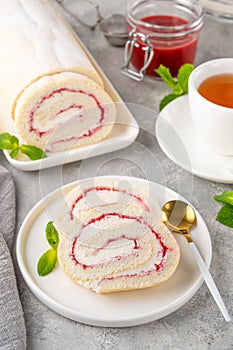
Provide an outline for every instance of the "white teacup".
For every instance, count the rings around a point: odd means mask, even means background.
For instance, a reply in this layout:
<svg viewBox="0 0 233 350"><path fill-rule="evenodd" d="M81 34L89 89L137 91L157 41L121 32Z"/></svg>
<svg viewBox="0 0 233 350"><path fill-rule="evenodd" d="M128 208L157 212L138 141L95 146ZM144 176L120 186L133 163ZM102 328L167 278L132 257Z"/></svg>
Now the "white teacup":
<svg viewBox="0 0 233 350"><path fill-rule="evenodd" d="M189 103L192 119L201 142L207 146L213 152L224 155L233 155L233 108L224 107L209 101L201 95L198 91L200 84L209 77L221 74L233 74L233 58L224 58L205 62L194 69L189 78Z"/></svg>

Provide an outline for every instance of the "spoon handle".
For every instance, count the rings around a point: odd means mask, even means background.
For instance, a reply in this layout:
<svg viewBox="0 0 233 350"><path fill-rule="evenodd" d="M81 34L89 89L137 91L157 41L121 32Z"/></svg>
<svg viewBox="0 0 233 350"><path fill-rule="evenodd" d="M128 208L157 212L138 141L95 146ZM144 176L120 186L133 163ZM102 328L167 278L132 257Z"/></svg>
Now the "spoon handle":
<svg viewBox="0 0 233 350"><path fill-rule="evenodd" d="M216 302L224 317L227 322L231 321L231 318L226 308L222 298L214 281L208 269L208 268L202 258L194 242L189 243L195 257L200 270L205 281L212 295Z"/></svg>

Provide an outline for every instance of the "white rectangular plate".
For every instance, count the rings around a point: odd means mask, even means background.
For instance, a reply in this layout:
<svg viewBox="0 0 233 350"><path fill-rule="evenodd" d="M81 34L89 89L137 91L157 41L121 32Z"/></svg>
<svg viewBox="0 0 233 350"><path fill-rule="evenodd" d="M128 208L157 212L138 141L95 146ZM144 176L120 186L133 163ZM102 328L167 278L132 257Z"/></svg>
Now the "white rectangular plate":
<svg viewBox="0 0 233 350"><path fill-rule="evenodd" d="M116 104L117 115L115 124L110 134L101 142L81 147L67 151L52 153L47 153L48 157L41 160L31 161L24 157L17 159L12 159L9 155L8 151L3 151L8 161L17 169L27 171L32 171L68 163L80 160L115 151L129 146L137 137L139 130L138 124L129 110L109 80L100 67L78 37L75 37L86 53L95 68L103 80L105 88L105 90ZM8 132L15 135L20 139L19 135L10 115L9 116L0 100L0 132Z"/></svg>

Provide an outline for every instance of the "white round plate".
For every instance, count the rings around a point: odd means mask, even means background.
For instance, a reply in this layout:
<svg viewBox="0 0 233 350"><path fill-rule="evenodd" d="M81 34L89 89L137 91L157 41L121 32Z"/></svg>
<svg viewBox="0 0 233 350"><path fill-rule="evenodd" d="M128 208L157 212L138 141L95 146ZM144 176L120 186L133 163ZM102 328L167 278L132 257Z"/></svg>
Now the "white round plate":
<svg viewBox="0 0 233 350"><path fill-rule="evenodd" d="M181 261L174 275L166 282L156 287L139 290L99 295L73 283L58 266L52 273L45 277L39 277L36 270L37 262L42 253L46 251L49 247L45 237L44 229L48 221L56 218L57 212L64 200L64 194L76 186L77 181L55 191L40 201L29 213L22 224L17 241L17 258L20 269L25 280L31 290L37 298L54 311L66 317L79 322L96 326L119 327L131 326L146 323L163 317L178 309L184 304L197 292L203 281L200 273L187 242L183 236L175 235L181 247ZM150 194L156 198L161 207L166 200L181 198L177 193L158 184L141 179L126 177L113 176L112 178L129 182L134 186L146 189L149 184ZM192 231L192 237L208 266L210 265L212 248L208 230L200 214L197 212L197 224ZM78 182L85 183L89 179Z"/></svg>
<svg viewBox="0 0 233 350"><path fill-rule="evenodd" d="M208 150L207 146L200 142L196 133L191 117L189 108L188 95L180 97L168 104L160 113L156 122L155 131L157 139L161 148L168 158L169 158L182 168L197 176L213 181L224 183L233 183L233 157L229 156L224 156L216 154Z"/></svg>

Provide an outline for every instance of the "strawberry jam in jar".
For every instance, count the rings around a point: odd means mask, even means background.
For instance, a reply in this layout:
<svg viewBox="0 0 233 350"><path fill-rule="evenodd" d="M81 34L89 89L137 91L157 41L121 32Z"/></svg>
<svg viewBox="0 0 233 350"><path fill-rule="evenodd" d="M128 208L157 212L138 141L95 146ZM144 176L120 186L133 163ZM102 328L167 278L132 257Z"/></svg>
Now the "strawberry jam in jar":
<svg viewBox="0 0 233 350"><path fill-rule="evenodd" d="M155 70L161 64L169 68L173 76L176 76L181 65L194 62L199 33L203 24L203 11L201 6L198 1L194 0L130 0L127 6L126 18L128 27L129 37L125 49L125 65L122 72L136 80L142 80L145 74L156 76ZM131 65L135 68L131 70Z"/></svg>

